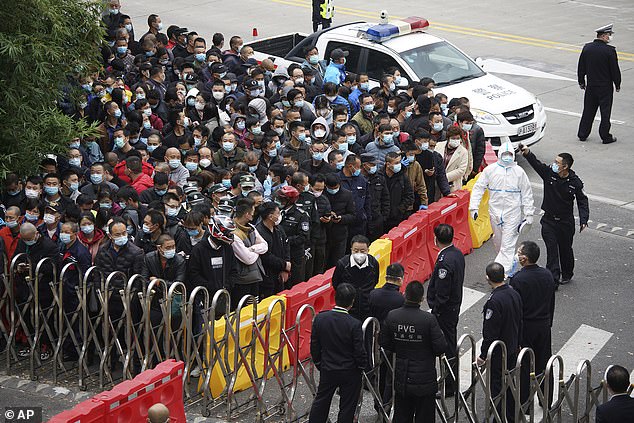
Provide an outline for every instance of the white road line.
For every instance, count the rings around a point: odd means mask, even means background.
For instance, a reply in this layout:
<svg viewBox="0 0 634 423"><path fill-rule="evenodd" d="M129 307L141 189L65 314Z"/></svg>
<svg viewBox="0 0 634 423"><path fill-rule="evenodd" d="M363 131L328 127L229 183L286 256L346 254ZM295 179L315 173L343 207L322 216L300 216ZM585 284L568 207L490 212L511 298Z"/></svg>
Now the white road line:
<svg viewBox="0 0 634 423"><path fill-rule="evenodd" d="M544 110L554 113L570 116L581 118L581 113L564 110L555 108L548 107L544 107ZM624 125L627 122L623 121L611 119L610 122L614 124ZM600 117L595 117L594 121L600 121Z"/></svg>
<svg viewBox="0 0 634 423"><path fill-rule="evenodd" d="M467 389L471 380L471 365L470 361L471 353L471 347L460 356L464 358L460 360L460 382L462 392ZM463 298L461 306L460 315L461 315L474 305L487 294L465 287L463 290ZM482 342L481 338L477 341L476 351L479 353Z"/></svg>
<svg viewBox="0 0 634 423"><path fill-rule="evenodd" d="M606 9L615 10L618 8L609 6L595 4L587 3L579 1L573 0L569 0L569 3L576 4L583 6L586 6L599 8Z"/></svg>
<svg viewBox="0 0 634 423"><path fill-rule="evenodd" d="M474 305L482 298L487 294L465 287L463 287L463 297L460 312L460 316L471 307Z"/></svg>

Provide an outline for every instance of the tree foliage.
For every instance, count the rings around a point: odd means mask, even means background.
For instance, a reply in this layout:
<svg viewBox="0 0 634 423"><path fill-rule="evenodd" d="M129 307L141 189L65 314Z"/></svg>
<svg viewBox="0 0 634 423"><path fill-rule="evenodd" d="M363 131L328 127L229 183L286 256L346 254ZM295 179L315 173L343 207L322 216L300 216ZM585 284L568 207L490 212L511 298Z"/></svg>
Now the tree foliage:
<svg viewBox="0 0 634 423"><path fill-rule="evenodd" d="M63 99L73 104L79 104L78 85L69 82L74 78L99 68L100 55L99 47L105 35L99 19L104 3L92 0L21 0L7 2L0 10L0 178L13 170L24 176L37 172L39 162L45 153L63 153L72 139L95 133L95 128L64 114L57 105Z"/></svg>

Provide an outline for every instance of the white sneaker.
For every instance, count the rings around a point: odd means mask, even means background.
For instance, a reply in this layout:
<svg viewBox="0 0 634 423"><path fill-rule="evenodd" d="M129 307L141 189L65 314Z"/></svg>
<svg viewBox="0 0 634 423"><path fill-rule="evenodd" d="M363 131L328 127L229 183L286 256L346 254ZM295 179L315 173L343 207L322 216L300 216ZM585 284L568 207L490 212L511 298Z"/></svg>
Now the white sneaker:
<svg viewBox="0 0 634 423"><path fill-rule="evenodd" d="M201 369L200 366L196 366L190 373L190 376L195 378L199 377L201 373Z"/></svg>

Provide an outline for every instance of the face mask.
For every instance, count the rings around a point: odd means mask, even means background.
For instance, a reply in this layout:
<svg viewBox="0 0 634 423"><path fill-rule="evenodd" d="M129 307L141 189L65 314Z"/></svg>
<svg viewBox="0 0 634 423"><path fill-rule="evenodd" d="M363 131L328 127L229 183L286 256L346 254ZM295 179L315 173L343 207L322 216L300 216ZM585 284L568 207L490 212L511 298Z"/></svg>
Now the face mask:
<svg viewBox="0 0 634 423"><path fill-rule="evenodd" d="M199 229L188 229L187 232L190 237L194 237L199 235L200 231Z"/></svg>
<svg viewBox="0 0 634 423"><path fill-rule="evenodd" d="M438 122L433 124L433 130L437 132L438 132L442 131L443 127L443 123L442 122Z"/></svg>
<svg viewBox="0 0 634 423"><path fill-rule="evenodd" d="M100 203L99 206L100 208L105 209L111 209L112 207L112 203Z"/></svg>
<svg viewBox="0 0 634 423"><path fill-rule="evenodd" d="M118 46L117 48L117 52L119 55L123 55L127 53L127 47L125 46Z"/></svg>
<svg viewBox="0 0 634 423"><path fill-rule="evenodd" d="M294 106L300 108L302 108L304 104L304 100L297 100L294 102Z"/></svg>
<svg viewBox="0 0 634 423"><path fill-rule="evenodd" d="M334 195L338 193L340 188L333 189L331 188L327 188L328 195L329 194Z"/></svg>
<svg viewBox="0 0 634 423"><path fill-rule="evenodd" d="M115 14L119 14L119 9L117 8L111 8L110 10L110 14L117 15Z"/></svg>
<svg viewBox="0 0 634 423"><path fill-rule="evenodd" d="M223 186L229 189L231 188L231 180L225 179L223 179L221 183L222 183Z"/></svg>
<svg viewBox="0 0 634 423"><path fill-rule="evenodd" d="M453 149L457 148L460 144L460 139L450 139L448 143L449 147Z"/></svg>
<svg viewBox="0 0 634 423"><path fill-rule="evenodd" d="M393 131L393 134L392 135L394 139L398 139L398 138L400 135L400 131Z"/></svg>
<svg viewBox="0 0 634 423"><path fill-rule="evenodd" d="M148 145L147 148L148 152L151 153L155 151L158 146L156 145Z"/></svg>
<svg viewBox="0 0 634 423"><path fill-rule="evenodd" d="M410 155L406 156L406 157L409 162L409 163L413 163L415 160L415 156L413 155Z"/></svg>
<svg viewBox="0 0 634 423"><path fill-rule="evenodd" d="M344 152L344 153L348 151L348 144L347 142L345 143L338 144L338 151Z"/></svg>
<svg viewBox="0 0 634 423"><path fill-rule="evenodd" d="M306 134L304 132L297 134L297 139L301 142L305 142L306 140Z"/></svg>
<svg viewBox="0 0 634 423"><path fill-rule="evenodd" d="M320 161L323 160L324 156L325 155L321 152L315 152L312 154L312 158L316 161Z"/></svg>
<svg viewBox="0 0 634 423"><path fill-rule="evenodd" d="M93 233L94 229L94 225L91 224L91 225L82 226L81 229L81 230L84 234L88 234Z"/></svg>
<svg viewBox="0 0 634 423"><path fill-rule="evenodd" d="M513 158L512 155L508 154L503 154L501 158L501 161L506 164L512 163L513 162Z"/></svg>
<svg viewBox="0 0 634 423"><path fill-rule="evenodd" d="M265 81L263 80L258 80L256 81L257 83L260 87L264 87L265 85Z"/></svg>
<svg viewBox="0 0 634 423"><path fill-rule="evenodd" d="M147 224L143 224L142 231L146 234L150 234L152 232L151 228Z"/></svg>
<svg viewBox="0 0 634 423"><path fill-rule="evenodd" d="M84 84L82 84L82 87L85 91L90 92L92 91L92 84L88 83Z"/></svg>
<svg viewBox="0 0 634 423"><path fill-rule="evenodd" d="M412 116L413 112L411 111L406 111L405 116L405 118L410 118Z"/></svg>
<svg viewBox="0 0 634 423"><path fill-rule="evenodd" d="M170 161L169 159L169 164L170 168L175 169L177 169L181 164L180 160L176 159L171 159Z"/></svg>
<svg viewBox="0 0 634 423"><path fill-rule="evenodd" d="M362 264L366 261L367 257L367 254L363 253L355 253L351 255L353 259L357 265L361 265Z"/></svg>
<svg viewBox="0 0 634 423"><path fill-rule="evenodd" d="M202 137L193 137L195 146L200 146L200 145L202 142Z"/></svg>
<svg viewBox="0 0 634 423"><path fill-rule="evenodd" d="M361 171L360 169L357 169L353 171L352 175L355 176L355 177L360 175Z"/></svg>
<svg viewBox="0 0 634 423"><path fill-rule="evenodd" d="M257 170L258 166L256 165L254 166L249 166L249 172L253 173Z"/></svg>
<svg viewBox="0 0 634 423"><path fill-rule="evenodd" d="M377 172L378 168L378 167L379 166L375 165L371 167L368 171L369 174L375 174Z"/></svg>
<svg viewBox="0 0 634 423"><path fill-rule="evenodd" d="M127 24L126 23L125 28L128 32L132 32L132 24Z"/></svg>
<svg viewBox="0 0 634 423"><path fill-rule="evenodd" d="M178 208L166 207L166 215L170 217L174 217L178 215L181 208L181 206L176 207Z"/></svg>
<svg viewBox="0 0 634 423"><path fill-rule="evenodd" d="M232 89L231 90L231 85L227 85L229 86L225 86L225 93L227 94L231 93Z"/></svg>
<svg viewBox="0 0 634 423"><path fill-rule="evenodd" d="M163 257L168 260L172 259L174 258L176 254L176 250L174 249L170 249L172 250L164 250L162 253Z"/></svg>
<svg viewBox="0 0 634 423"><path fill-rule="evenodd" d="M348 122L337 121L336 123L335 121L336 128L340 129L341 128Z"/></svg>
<svg viewBox="0 0 634 423"><path fill-rule="evenodd" d="M199 162L202 167L205 168L206 168L211 165L211 160L207 159L201 159Z"/></svg>
<svg viewBox="0 0 634 423"><path fill-rule="evenodd" d="M303 84L304 82L304 78L297 78L294 80L295 84Z"/></svg>
<svg viewBox="0 0 634 423"><path fill-rule="evenodd" d="M251 131L253 135L258 135L262 134L262 130L260 126L256 126L252 128Z"/></svg>
<svg viewBox="0 0 634 423"><path fill-rule="evenodd" d="M101 91L96 94L98 96L96 97L103 98L105 95L105 91Z"/></svg>
<svg viewBox="0 0 634 423"><path fill-rule="evenodd" d="M213 91L215 92L212 92L212 95L215 100L220 101L224 98L225 93L217 91Z"/></svg>
<svg viewBox="0 0 634 423"><path fill-rule="evenodd" d="M114 240L115 245L121 247L127 244L128 240L128 236L126 235L119 237L114 239L113 242Z"/></svg>
<svg viewBox="0 0 634 423"><path fill-rule="evenodd" d="M269 157L273 158L277 156L277 150L275 149L273 150L269 150L268 153Z"/></svg>
<svg viewBox="0 0 634 423"><path fill-rule="evenodd" d="M277 150L280 150L281 148L281 143L278 139L278 141L276 141L275 146Z"/></svg>
<svg viewBox="0 0 634 423"><path fill-rule="evenodd" d="M359 84L360 89L364 91L368 91L369 89L369 82L364 82Z"/></svg>
<svg viewBox="0 0 634 423"><path fill-rule="evenodd" d="M66 233L62 233L59 235L59 239L65 244L70 244L71 240L71 235Z"/></svg>
<svg viewBox="0 0 634 423"><path fill-rule="evenodd" d="M28 241L24 240L24 243L28 246L33 246L37 241L35 238L34 240L30 240Z"/></svg>
<svg viewBox="0 0 634 423"><path fill-rule="evenodd" d="M55 221L56 219L54 215L50 214L46 213L43 218L44 222L48 224L52 224L56 222Z"/></svg>
<svg viewBox="0 0 634 423"><path fill-rule="evenodd" d="M284 130L283 128L274 128L274 132L276 132L280 137L283 134Z"/></svg>
<svg viewBox="0 0 634 423"><path fill-rule="evenodd" d="M26 197L29 198L39 198L39 191L31 189L26 189L25 192Z"/></svg>
<svg viewBox="0 0 634 423"><path fill-rule="evenodd" d="M384 135L383 136L383 143L387 146L391 146L393 143L393 135L391 134L388 135L386 134Z"/></svg>
<svg viewBox="0 0 634 423"><path fill-rule="evenodd" d="M388 107L387 109L387 113L390 114L394 114L395 110L393 107Z"/></svg>
<svg viewBox="0 0 634 423"><path fill-rule="evenodd" d="M311 55L309 58L309 62L314 65L318 63L319 61L319 56L317 55Z"/></svg>
<svg viewBox="0 0 634 423"><path fill-rule="evenodd" d="M389 86L389 90L392 91L394 91L396 89L396 85L393 83L392 82Z"/></svg>
<svg viewBox="0 0 634 423"><path fill-rule="evenodd" d="M79 187L79 183L78 182L74 182L69 185L69 189L73 192L77 191Z"/></svg>
<svg viewBox="0 0 634 423"><path fill-rule="evenodd" d="M120 149L121 148L125 145L125 139L122 137L118 137L114 139L114 143L116 147Z"/></svg>
<svg viewBox="0 0 634 423"><path fill-rule="evenodd" d="M232 142L224 142L222 143L223 149L227 152L231 152L235 148L235 144Z"/></svg>
<svg viewBox="0 0 634 423"><path fill-rule="evenodd" d="M195 109L198 111L200 111L204 110L205 106L205 103L196 102L195 105Z"/></svg>
<svg viewBox="0 0 634 423"><path fill-rule="evenodd" d="M148 108L143 110L143 114L148 117L150 117L152 115L152 111L151 108Z"/></svg>
<svg viewBox="0 0 634 423"><path fill-rule="evenodd" d="M190 126L190 122L191 123L189 118L187 117L186 116L183 120L183 126L186 128Z"/></svg>
<svg viewBox="0 0 634 423"><path fill-rule="evenodd" d="M322 129L318 129L314 131L314 133L315 137L320 138L324 137L326 135L326 131Z"/></svg>
<svg viewBox="0 0 634 423"><path fill-rule="evenodd" d="M399 173L401 170L401 163L398 163L394 165L392 169L394 173Z"/></svg>
<svg viewBox="0 0 634 423"><path fill-rule="evenodd" d="M446 114L446 113L448 109L448 104L444 103L441 103L440 106L442 111Z"/></svg>
<svg viewBox="0 0 634 423"><path fill-rule="evenodd" d="M59 188L58 187L54 187L46 186L44 188L45 193L50 196L54 196L55 195L59 192Z"/></svg>
<svg viewBox="0 0 634 423"><path fill-rule="evenodd" d="M186 169L191 172L193 172L198 169L198 164L194 162L186 162L185 165Z"/></svg>
<svg viewBox="0 0 634 423"><path fill-rule="evenodd" d="M160 23L157 24L157 30L160 31L163 29L163 25L161 21Z"/></svg>
<svg viewBox="0 0 634 423"><path fill-rule="evenodd" d="M462 127L463 130L466 131L470 131L472 129L473 125L474 124L463 124Z"/></svg>
<svg viewBox="0 0 634 423"><path fill-rule="evenodd" d="M559 165L556 163L552 163L551 168L554 173L558 173L560 169L559 170Z"/></svg>
<svg viewBox="0 0 634 423"><path fill-rule="evenodd" d="M352 136L347 136L346 140L349 145L351 145L355 144L356 140L356 135L350 135Z"/></svg>
<svg viewBox="0 0 634 423"><path fill-rule="evenodd" d="M117 118L121 117L122 113L120 109L117 109L116 111L115 109L114 116Z"/></svg>
<svg viewBox="0 0 634 423"><path fill-rule="evenodd" d="M191 97L187 99L187 105L191 107L195 106L195 98L191 98Z"/></svg>
<svg viewBox="0 0 634 423"><path fill-rule="evenodd" d="M33 214L29 212L26 212L25 215L26 220L30 222L33 222L38 220L39 219L39 215L37 214Z"/></svg>
<svg viewBox="0 0 634 423"><path fill-rule="evenodd" d="M313 194L316 198L321 196L323 193L323 191L312 191Z"/></svg>
<svg viewBox="0 0 634 423"><path fill-rule="evenodd" d="M243 131L245 128L245 122L243 121L238 121L236 124L236 128L241 131ZM251 132L254 133L255 135L255 132ZM260 131L261 133L261 128Z"/></svg>
<svg viewBox="0 0 634 423"><path fill-rule="evenodd" d="M342 170L344 166L344 162L342 161L337 163L336 164L336 169L338 170Z"/></svg>
<svg viewBox="0 0 634 423"><path fill-rule="evenodd" d="M11 229L12 228L14 228L18 226L18 222L16 221L8 221L7 223L6 221L6 226Z"/></svg>
<svg viewBox="0 0 634 423"><path fill-rule="evenodd" d="M367 105L363 105L363 110L368 113L373 111L374 109L374 104L365 104Z"/></svg>
<svg viewBox="0 0 634 423"><path fill-rule="evenodd" d="M199 62L204 62L206 57L204 53L199 53L195 55L195 59Z"/></svg>

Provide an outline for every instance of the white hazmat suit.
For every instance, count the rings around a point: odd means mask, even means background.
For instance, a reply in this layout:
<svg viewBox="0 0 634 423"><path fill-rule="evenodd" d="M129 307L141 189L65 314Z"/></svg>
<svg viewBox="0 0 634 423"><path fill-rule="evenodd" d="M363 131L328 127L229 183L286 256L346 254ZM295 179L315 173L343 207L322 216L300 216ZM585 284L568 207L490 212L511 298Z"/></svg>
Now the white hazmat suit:
<svg viewBox="0 0 634 423"><path fill-rule="evenodd" d="M491 224L494 235L493 241L498 253L495 261L503 265L507 275L511 272L518 238L520 226L524 220L530 225L533 221L534 205L532 190L528 177L522 168L514 161L515 157L514 149L511 142L504 143L498 152L498 162L488 165L482 172L471 193L469 208L472 217L477 215L479 205L486 189L489 189L489 209Z"/></svg>

